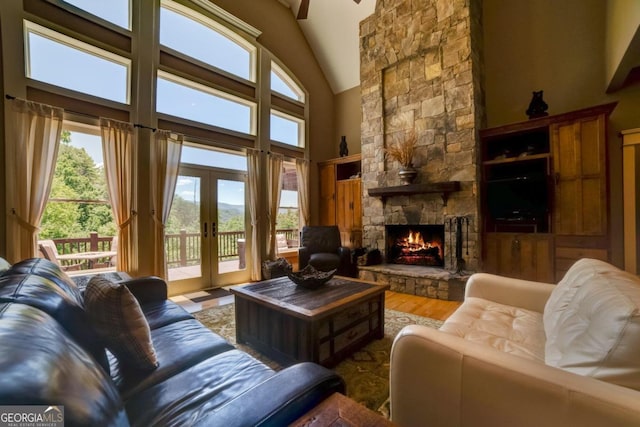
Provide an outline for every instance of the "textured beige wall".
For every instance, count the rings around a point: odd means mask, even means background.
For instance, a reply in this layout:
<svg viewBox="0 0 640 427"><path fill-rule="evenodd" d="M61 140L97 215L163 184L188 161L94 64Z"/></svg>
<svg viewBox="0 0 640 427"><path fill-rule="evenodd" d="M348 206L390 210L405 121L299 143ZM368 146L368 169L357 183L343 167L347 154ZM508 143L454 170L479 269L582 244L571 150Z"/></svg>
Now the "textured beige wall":
<svg viewBox="0 0 640 427"><path fill-rule="evenodd" d="M606 27L606 58L605 62L606 68L606 82L610 83L617 71L625 55L628 51L628 46L632 41L640 26L640 1L634 0L607 0ZM637 50L636 53L633 61L637 64Z"/></svg>
<svg viewBox="0 0 640 427"><path fill-rule="evenodd" d="M334 138L336 153L336 157L338 154L338 144L342 135L346 136L349 154L356 154L361 152L361 124L362 120L361 107L361 100L360 85L353 88L342 92L335 95L335 122L336 132Z"/></svg>
<svg viewBox="0 0 640 427"><path fill-rule="evenodd" d="M605 34L605 2L598 0L565 0L558 2L543 0L519 0L506 2L502 0L484 0L484 15L486 113L488 127L527 120L525 112L531 99L531 91L544 90L544 98L549 106L549 114L563 113L606 101L603 57Z"/></svg>

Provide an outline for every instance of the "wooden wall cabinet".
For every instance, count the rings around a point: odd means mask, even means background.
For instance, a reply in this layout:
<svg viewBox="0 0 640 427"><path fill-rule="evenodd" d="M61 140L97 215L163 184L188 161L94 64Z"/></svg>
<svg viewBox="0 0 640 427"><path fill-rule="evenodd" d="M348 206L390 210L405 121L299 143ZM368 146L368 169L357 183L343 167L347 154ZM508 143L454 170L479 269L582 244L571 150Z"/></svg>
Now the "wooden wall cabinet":
<svg viewBox="0 0 640 427"><path fill-rule="evenodd" d="M340 232L343 246L352 248L361 247L362 243L362 192L360 175L361 171L361 165L360 154L325 161L319 164L320 188L320 225L338 225Z"/></svg>
<svg viewBox="0 0 640 427"><path fill-rule="evenodd" d="M481 131L482 180L481 187L483 258L483 271L518 278L555 283L561 279L569 267L580 258L591 257L609 261L610 251L606 124L609 116L616 104L612 103L555 116L550 116Z"/></svg>

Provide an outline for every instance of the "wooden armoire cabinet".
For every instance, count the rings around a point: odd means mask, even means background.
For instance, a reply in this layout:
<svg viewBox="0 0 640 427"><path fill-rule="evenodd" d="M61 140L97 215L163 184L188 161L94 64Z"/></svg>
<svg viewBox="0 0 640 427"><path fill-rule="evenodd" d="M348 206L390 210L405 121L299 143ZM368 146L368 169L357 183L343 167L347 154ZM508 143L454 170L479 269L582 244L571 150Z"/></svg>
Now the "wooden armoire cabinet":
<svg viewBox="0 0 640 427"><path fill-rule="evenodd" d="M360 172L361 174L361 165L360 154L319 162L320 190L320 225L338 225L340 232L343 246L353 248L360 247L362 243L362 210L361 206L362 194Z"/></svg>
<svg viewBox="0 0 640 427"><path fill-rule="evenodd" d="M587 257L610 260L608 176L607 165L607 120L616 103L612 103L554 116L549 116L480 131L482 164L481 199L483 221L482 232L482 263L484 271L517 278L555 283L562 278L570 266L580 258Z"/></svg>

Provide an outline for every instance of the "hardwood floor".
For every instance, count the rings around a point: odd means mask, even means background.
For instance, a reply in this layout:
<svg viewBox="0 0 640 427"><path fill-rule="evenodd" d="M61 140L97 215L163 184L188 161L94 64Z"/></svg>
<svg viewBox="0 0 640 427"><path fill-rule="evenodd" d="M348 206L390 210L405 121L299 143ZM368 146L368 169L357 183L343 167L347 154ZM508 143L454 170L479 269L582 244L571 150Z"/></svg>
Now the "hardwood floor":
<svg viewBox="0 0 640 427"><path fill-rule="evenodd" d="M446 320L461 304L461 302L455 301L448 301L412 295L390 291L387 291L385 295L385 308L435 319L440 320Z"/></svg>

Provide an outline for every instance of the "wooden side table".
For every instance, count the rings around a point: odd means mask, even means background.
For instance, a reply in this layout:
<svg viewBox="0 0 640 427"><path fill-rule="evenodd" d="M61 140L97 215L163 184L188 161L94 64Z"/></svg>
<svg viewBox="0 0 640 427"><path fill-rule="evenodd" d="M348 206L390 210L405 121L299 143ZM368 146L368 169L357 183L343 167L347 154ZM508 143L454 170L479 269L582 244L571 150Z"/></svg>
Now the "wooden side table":
<svg viewBox="0 0 640 427"><path fill-rule="evenodd" d="M396 426L392 422L375 412L339 393L335 393L293 423L290 427L314 427L337 426L365 426L369 427L382 426Z"/></svg>

